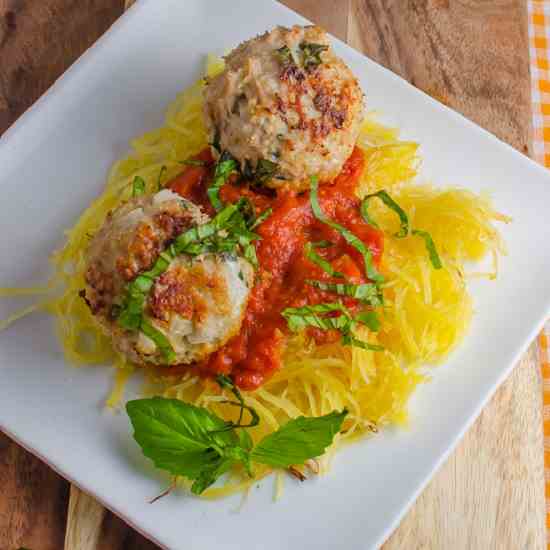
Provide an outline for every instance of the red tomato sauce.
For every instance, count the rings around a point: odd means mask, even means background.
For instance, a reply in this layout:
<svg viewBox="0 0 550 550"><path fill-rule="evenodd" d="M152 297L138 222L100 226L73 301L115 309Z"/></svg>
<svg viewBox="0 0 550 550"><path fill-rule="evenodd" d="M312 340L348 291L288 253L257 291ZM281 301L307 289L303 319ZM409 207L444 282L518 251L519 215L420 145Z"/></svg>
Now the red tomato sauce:
<svg viewBox="0 0 550 550"><path fill-rule="evenodd" d="M305 256L304 247L307 242L327 240L333 244L327 248L317 248L315 252L331 263L336 270L346 275L350 282L358 284L367 282L362 255L347 243L338 232L315 218L311 209L309 192L297 193L281 190L274 192L257 191L251 187L230 181L221 188L220 197L224 203L233 202L246 195L254 206L258 215L267 208L272 208L272 213L255 231L262 237L255 244L259 264L240 332L204 362L192 366L205 376L223 374L230 375L238 387L247 390L257 389L281 366L281 353L289 331L281 312L288 307L297 307L341 300L352 310L358 306L357 300L317 289L306 282L309 278L326 282L338 282ZM360 214L360 201L354 194L365 162L361 149L355 148L335 181L319 187L319 202L326 215L351 231L364 242L371 251L375 265L379 265L383 247L383 236L381 231L364 222ZM172 190L202 206L209 215L215 214L205 192L210 183L213 160L208 149L195 158L206 162L208 166L191 166L167 185ZM336 340L341 336L335 331L325 331L309 328L309 335L319 343Z"/></svg>

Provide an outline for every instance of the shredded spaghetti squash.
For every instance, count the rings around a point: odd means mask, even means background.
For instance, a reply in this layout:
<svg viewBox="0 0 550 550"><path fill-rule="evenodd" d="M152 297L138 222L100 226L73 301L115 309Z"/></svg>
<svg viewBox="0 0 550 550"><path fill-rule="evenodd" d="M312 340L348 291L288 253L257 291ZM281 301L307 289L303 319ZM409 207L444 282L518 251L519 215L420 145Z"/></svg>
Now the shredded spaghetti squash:
<svg viewBox="0 0 550 550"><path fill-rule="evenodd" d="M361 196L386 188L408 214L411 224L430 232L443 260L443 269L432 270L422 239L416 238L398 239L392 236L398 228L396 216L381 203L373 200L371 214L386 234L383 262L385 306L380 333L359 335L365 340L383 345L386 351L374 352L335 343L317 346L300 334L291 337L284 353L284 366L257 391L243 393L246 403L259 413L262 422L250 432L255 442L295 416L317 416L345 407L350 411L343 429L329 453L321 459L320 470L326 469L333 451L342 444L375 432L385 425L404 425L407 421L407 402L417 386L427 379L425 366L440 362L466 335L472 314L472 303L467 291L464 263L492 255L495 267L488 277L496 277L496 257L506 251L493 222L509 220L492 209L489 199L461 189L442 189L414 183L420 162L417 143L400 141L397 130L383 127L372 113L365 121L358 145L363 149L366 161L360 184ZM1 294L45 294L38 304L13 316L5 324L39 307L44 307L55 316L58 335L68 361L77 365L112 364L115 370L114 390L106 405L115 408L123 398L126 379L132 374L133 367L115 353L78 293L84 286L84 256L89 236L98 230L109 211L131 196L131 183L136 176L143 178L149 190L155 190L161 167L163 180L168 181L182 171L181 161L202 150L207 144L202 115L202 79L195 84L181 93L168 108L165 125L132 141L132 152L113 166L102 194L87 208L66 235L66 245L52 256L55 273L48 287L41 289L0 289ZM226 398L217 384L191 374L160 376L157 371L148 371L145 392L183 400L210 409L225 419L235 419L235 408L221 402ZM270 472L266 466L257 470L255 481L234 472L224 486L209 489L202 495L210 499L246 488ZM208 57L207 74L212 76L224 67L220 59Z"/></svg>

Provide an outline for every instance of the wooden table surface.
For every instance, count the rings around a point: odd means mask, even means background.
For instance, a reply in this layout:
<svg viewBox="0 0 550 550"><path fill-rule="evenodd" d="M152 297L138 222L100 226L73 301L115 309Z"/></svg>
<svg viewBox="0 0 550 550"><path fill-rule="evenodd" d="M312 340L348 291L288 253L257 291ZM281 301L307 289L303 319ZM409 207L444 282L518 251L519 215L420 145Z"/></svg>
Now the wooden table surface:
<svg viewBox="0 0 550 550"><path fill-rule="evenodd" d="M283 2L490 131L525 154L530 151L530 92L525 1L521 0L286 0ZM541 384L533 345L456 449L385 544L383 549L537 549L545 547L545 527ZM22 546L35 550L150 550L157 548L80 491L5 436L0 433L0 550L14 550ZM124 0L0 0L0 133L4 130L124 11Z"/></svg>

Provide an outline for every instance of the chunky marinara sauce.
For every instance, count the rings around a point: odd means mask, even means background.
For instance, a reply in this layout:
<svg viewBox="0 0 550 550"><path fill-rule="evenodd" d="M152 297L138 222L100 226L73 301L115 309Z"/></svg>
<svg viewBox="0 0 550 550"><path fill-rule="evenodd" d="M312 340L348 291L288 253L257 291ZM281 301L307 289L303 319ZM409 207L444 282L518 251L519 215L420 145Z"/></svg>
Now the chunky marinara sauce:
<svg viewBox="0 0 550 550"><path fill-rule="evenodd" d="M316 219L311 210L309 192L298 193L281 190L271 192L257 191L245 185L231 182L222 187L220 195L223 202L234 202L244 195L250 199L258 214L271 207L273 213L255 230L262 238L255 243L259 266L240 332L204 362L194 366L204 375L229 374L240 388L250 390L257 388L280 367L283 345L288 334L287 322L280 313L286 308L336 301L340 298L352 310L358 306L357 300L317 289L305 282L309 279L340 283L304 256L304 245L309 241L329 240L334 246L316 249L317 253L330 262L336 270L346 275L349 281L357 284L367 282L362 255L347 243L339 233ZM338 177L331 184L322 185L319 190L319 202L326 215L351 231L365 243L372 252L375 265L379 264L383 248L383 237L381 231L364 222L359 211L360 203L354 192L364 165L364 157L360 149L355 148ZM195 158L207 162L208 166L191 166L167 185L172 190L202 206L209 215L215 214L206 194L206 189L210 183L213 161L209 150L205 150ZM310 328L308 334L319 343L337 340L340 336L336 331L326 331Z"/></svg>

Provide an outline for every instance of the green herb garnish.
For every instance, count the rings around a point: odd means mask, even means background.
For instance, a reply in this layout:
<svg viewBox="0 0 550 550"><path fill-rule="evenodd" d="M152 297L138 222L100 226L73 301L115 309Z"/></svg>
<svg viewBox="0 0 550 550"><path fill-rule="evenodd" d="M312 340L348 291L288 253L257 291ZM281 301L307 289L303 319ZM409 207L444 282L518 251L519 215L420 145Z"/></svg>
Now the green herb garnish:
<svg viewBox="0 0 550 550"><path fill-rule="evenodd" d="M237 399L237 402L227 400L222 402L228 404L235 405L240 407L239 417L237 423L229 422L226 423L226 429L231 429L239 427L241 428L248 427L253 427L259 424L260 419L258 414L254 408L246 405L242 396L238 388L228 376L224 375L217 375L216 380L222 389L229 389ZM247 410L251 416L251 421L247 424L242 424L242 421L244 410Z"/></svg>
<svg viewBox="0 0 550 550"><path fill-rule="evenodd" d="M408 217L404 210L395 202L385 190L381 190L375 193L371 194L364 197L361 207L361 212L365 221L371 225L378 228L378 224L368 215L368 204L371 199L375 197L379 198L386 206L394 211L398 216L400 220L400 230L395 235L395 237L400 238L407 237L409 230L409 222Z"/></svg>
<svg viewBox="0 0 550 550"><path fill-rule="evenodd" d="M135 197L139 196L145 193L146 187L145 181L139 176L135 176L135 177L132 184L132 196Z"/></svg>
<svg viewBox="0 0 550 550"><path fill-rule="evenodd" d="M332 265L329 261L325 259L315 252L314 248L325 248L332 245L327 241L322 241L320 242L307 242L304 247L304 253L306 257L312 262L320 267L327 273L331 276L337 278L344 278L344 274L334 269Z"/></svg>
<svg viewBox="0 0 550 550"><path fill-rule="evenodd" d="M303 65L306 70L310 70L316 67L322 63L321 54L329 49L328 45L319 44L306 42L301 42L299 47L302 52L302 58Z"/></svg>
<svg viewBox="0 0 550 550"><path fill-rule="evenodd" d="M264 438L252 451L250 457L252 461L262 463L273 467L286 468L292 465L302 464L309 459L322 455L331 444L335 436L340 430L344 419L347 414L347 409L340 412L334 411L324 416L315 418L299 417L286 423L282 428Z"/></svg>
<svg viewBox="0 0 550 550"><path fill-rule="evenodd" d="M277 57L282 65L286 66L291 64L295 64L294 58L292 52L288 46L285 45L275 51Z"/></svg>
<svg viewBox="0 0 550 550"><path fill-rule="evenodd" d="M221 209L223 205L219 197L220 188L226 183L230 175L236 172L238 168L238 164L234 157L227 151L224 151L216 164L213 181L211 185L207 190L207 194L213 207L217 210Z"/></svg>
<svg viewBox="0 0 550 550"><path fill-rule="evenodd" d="M362 302L376 307L382 305L382 298L379 287L377 285L370 283L359 284L345 283L329 283L317 280L306 280L306 283L323 291L331 292L341 296L345 296L356 299Z"/></svg>
<svg viewBox="0 0 550 550"><path fill-rule="evenodd" d="M381 346L371 344L358 339L352 334L358 324L363 324L373 331L377 331L380 325L377 315L372 311L363 311L353 317L345 305L340 302L334 303L324 303L296 308L286 308L282 313L291 331L299 331L309 327L313 327L323 330L337 330L342 334L342 345L351 345L377 351L382 350ZM340 233L348 243L359 251L363 257L366 274L374 283L354 284L346 282L338 283L310 280L305 282L321 290L333 292L341 296L347 296L373 306L381 305L383 301L382 294L379 287L382 277L377 271L372 261L372 253L358 237L344 227L328 218L321 209L318 197L318 181L316 177L311 177L310 201L312 210L315 217ZM331 246L331 242L325 241L314 243L307 243L304 248L305 256L319 266L332 277L346 279L344 274L334 269L331 263L315 252L315 247L324 248Z"/></svg>
<svg viewBox="0 0 550 550"><path fill-rule="evenodd" d="M379 226L370 216L368 212L368 201L374 197L378 197L383 203L397 214L400 220L400 230L393 235L397 238L403 238L408 236L410 232L414 236L419 236L424 240L433 268L438 269L442 268L442 263L437 251L435 244L431 236L427 231L415 229L410 230L408 217L406 213L391 197L384 189L375 193L366 196L363 200L361 207L361 212L365 221L375 227Z"/></svg>
<svg viewBox="0 0 550 550"><path fill-rule="evenodd" d="M242 464L251 476L251 462L259 463L274 467L287 468L323 454L341 428L348 411L344 409L340 412L335 411L325 416L308 418L299 417L288 422L275 432L267 436L254 448L248 432L243 429L227 428L227 423L220 417L204 408L194 406L175 399L155 398L134 400L127 403L126 409L134 429L134 437L146 457L152 460L155 466L177 476L183 476L193 481L191 492L199 494L209 487L222 475L235 465Z"/></svg>
<svg viewBox="0 0 550 550"><path fill-rule="evenodd" d="M377 316L375 312L363 312L353 317L347 308L340 302L334 303L325 303L295 308L287 308L281 312L287 321L288 326L291 331L296 332L304 329L308 327L312 327L324 330L336 330L340 332L342 336L342 345L357 345L360 341L360 347L375 351L380 351L384 349L382 346L375 345L359 340L353 336L353 331L358 324L363 324L373 331L377 331L380 325ZM340 313L335 317L333 313Z"/></svg>
<svg viewBox="0 0 550 550"><path fill-rule="evenodd" d="M254 229L264 222L272 213L273 209L269 207L260 214L254 221L250 227L250 231Z"/></svg>
<svg viewBox="0 0 550 550"><path fill-rule="evenodd" d="M442 269L442 263L437 251L435 244L431 236L428 232L423 230L413 229L412 232L413 235L418 236L424 239L425 245L429 255L432 266L436 269Z"/></svg>
<svg viewBox="0 0 550 550"><path fill-rule="evenodd" d="M167 362L173 362L176 358L175 353L168 339L157 329L142 317L139 329L142 332L154 342Z"/></svg>
<svg viewBox="0 0 550 550"><path fill-rule="evenodd" d="M368 278L376 283L383 282L383 277L377 270L373 262L372 253L368 247L355 235L344 227L328 218L321 209L318 198L318 178L312 175L311 180L310 201L313 213L315 217L341 234L346 241L350 245L360 252L363 258L365 266L365 270Z"/></svg>

